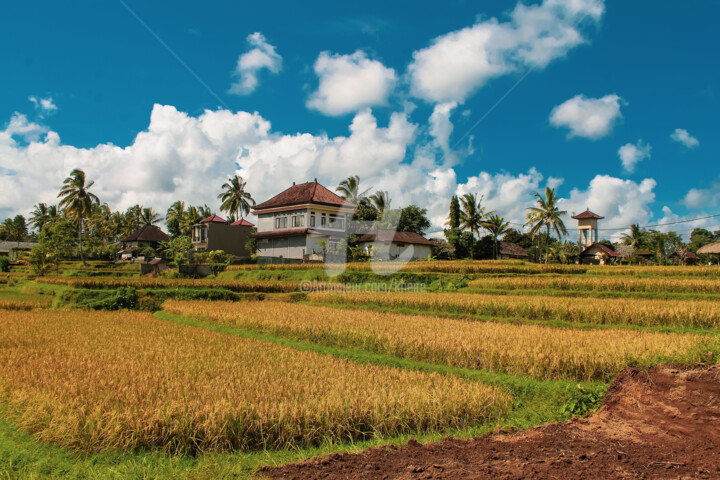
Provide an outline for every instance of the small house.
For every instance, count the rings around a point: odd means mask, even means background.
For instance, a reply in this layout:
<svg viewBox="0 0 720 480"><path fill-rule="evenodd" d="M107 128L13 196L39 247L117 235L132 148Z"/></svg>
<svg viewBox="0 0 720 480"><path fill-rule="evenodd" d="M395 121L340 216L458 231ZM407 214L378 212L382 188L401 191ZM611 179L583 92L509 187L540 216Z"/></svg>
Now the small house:
<svg viewBox="0 0 720 480"><path fill-rule="evenodd" d="M382 256L387 257L391 260L400 258L404 260L412 260L428 258L432 252L433 242L414 232L400 232L389 230L377 230L373 232L360 235L357 239L357 244L370 256L376 255L380 252L373 251L379 247L383 250Z"/></svg>
<svg viewBox="0 0 720 480"><path fill-rule="evenodd" d="M251 254L248 244L255 226L250 222L244 219L231 223L221 217L214 214L192 226L192 242L194 251L199 252L221 250L229 254L242 258L249 258Z"/></svg>
<svg viewBox="0 0 720 480"><path fill-rule="evenodd" d="M499 259L503 260L514 259L526 259L530 256L525 249L518 245L514 243L505 241L500 242Z"/></svg>
<svg viewBox="0 0 720 480"><path fill-rule="evenodd" d="M579 263L584 264L605 265L617 263L624 257L623 254L617 252L611 248L603 244L597 243L593 243L582 251L579 256Z"/></svg>
<svg viewBox="0 0 720 480"><path fill-rule="evenodd" d="M127 237L121 240L121 249L118 253L120 260L145 260L140 254L141 250L148 247L157 250L161 242L167 242L170 237L158 227L154 225L145 225L135 231Z"/></svg>

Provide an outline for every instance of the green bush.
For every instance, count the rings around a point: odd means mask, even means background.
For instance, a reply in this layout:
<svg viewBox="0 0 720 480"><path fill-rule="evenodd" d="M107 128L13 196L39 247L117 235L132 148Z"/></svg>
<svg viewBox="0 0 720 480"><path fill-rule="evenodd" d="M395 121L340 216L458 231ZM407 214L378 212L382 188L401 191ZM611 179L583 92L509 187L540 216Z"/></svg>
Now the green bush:
<svg viewBox="0 0 720 480"><path fill-rule="evenodd" d="M120 287L114 290L69 290L63 293L60 298L61 303L94 310L119 310L123 309L134 310L138 309L138 297L136 289L132 287Z"/></svg>
<svg viewBox="0 0 720 480"><path fill-rule="evenodd" d="M10 262L8 257L4 256L0 256L0 272L9 272L10 270Z"/></svg>

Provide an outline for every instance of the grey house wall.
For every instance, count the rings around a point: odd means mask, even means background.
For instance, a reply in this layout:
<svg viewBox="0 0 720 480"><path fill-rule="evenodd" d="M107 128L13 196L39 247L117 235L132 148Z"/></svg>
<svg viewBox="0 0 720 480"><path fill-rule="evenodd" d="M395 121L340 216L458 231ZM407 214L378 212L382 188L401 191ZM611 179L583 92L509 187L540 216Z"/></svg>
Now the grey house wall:
<svg viewBox="0 0 720 480"><path fill-rule="evenodd" d="M234 226L218 223L208 223L208 239L206 251L220 250L238 257L250 257L251 253L246 246L252 232L252 227L246 226Z"/></svg>
<svg viewBox="0 0 720 480"><path fill-rule="evenodd" d="M280 257L288 259L298 259L302 260L303 256L306 252L306 236L289 236L291 237L279 238L259 239L258 244L258 255L262 257Z"/></svg>

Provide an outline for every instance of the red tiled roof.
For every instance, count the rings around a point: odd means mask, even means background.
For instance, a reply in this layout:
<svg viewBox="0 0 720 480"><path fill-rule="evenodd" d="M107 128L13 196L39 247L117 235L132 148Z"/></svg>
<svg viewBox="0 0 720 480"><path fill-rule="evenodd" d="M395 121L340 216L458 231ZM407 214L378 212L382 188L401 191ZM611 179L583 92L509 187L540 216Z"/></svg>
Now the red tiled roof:
<svg viewBox="0 0 720 480"><path fill-rule="evenodd" d="M389 230L379 230L374 233L370 233L362 235L356 240L359 242L374 242L376 239L376 233L379 240L384 242L389 241L396 243L403 243L421 245L434 245L432 241L426 239L420 235L414 232L396 232Z"/></svg>
<svg viewBox="0 0 720 480"><path fill-rule="evenodd" d="M604 219L604 217L598 215L592 212L588 209L587 210L577 215L572 216L571 218L576 219L588 219L592 218L599 219Z"/></svg>
<svg viewBox="0 0 720 480"><path fill-rule="evenodd" d="M153 225L145 225L135 231L126 238L120 241L123 242L133 242L137 241L156 242L169 241L169 236L158 227Z"/></svg>
<svg viewBox="0 0 720 480"><path fill-rule="evenodd" d="M244 219L242 219L240 220L235 222L230 225L233 226L247 226L254 227L255 225L248 221Z"/></svg>
<svg viewBox="0 0 720 480"><path fill-rule="evenodd" d="M339 196L322 185L316 181L294 185L272 198L254 207L254 210L258 210L311 203L316 204L334 206L355 206L348 203Z"/></svg>
<svg viewBox="0 0 720 480"><path fill-rule="evenodd" d="M584 256L591 248L596 247L597 247L603 251L603 252L612 257L623 257L623 255L604 245L599 243L593 243L593 244L587 247L580 255L580 256Z"/></svg>
<svg viewBox="0 0 720 480"><path fill-rule="evenodd" d="M227 221L221 217L218 216L214 214L202 220L198 223L227 223Z"/></svg>
<svg viewBox="0 0 720 480"><path fill-rule="evenodd" d="M527 257L529 256L525 249L514 243L502 241L500 244L500 254L503 255L513 256L520 257Z"/></svg>

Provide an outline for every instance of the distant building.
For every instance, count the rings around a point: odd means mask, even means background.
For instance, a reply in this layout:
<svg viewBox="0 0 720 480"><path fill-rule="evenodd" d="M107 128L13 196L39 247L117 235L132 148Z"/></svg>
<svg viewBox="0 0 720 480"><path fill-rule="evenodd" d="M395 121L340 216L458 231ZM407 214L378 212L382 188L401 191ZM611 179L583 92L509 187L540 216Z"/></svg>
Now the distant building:
<svg viewBox="0 0 720 480"><path fill-rule="evenodd" d="M21 255L17 254L11 254L11 250L16 249L13 251L24 250L29 250L34 247L40 244L36 242L27 242L5 241L0 241L0 256L4 256L9 257L10 260L16 260Z"/></svg>
<svg viewBox="0 0 720 480"><path fill-rule="evenodd" d="M501 241L500 244L499 257L501 260L516 259L526 259L530 256L525 249L520 246L516 244L511 242Z"/></svg>
<svg viewBox="0 0 720 480"><path fill-rule="evenodd" d="M597 243L593 243L582 251L579 256L579 260L581 264L587 264L604 265L616 263L625 256L624 255L603 244Z"/></svg>
<svg viewBox="0 0 720 480"><path fill-rule="evenodd" d="M377 230L373 232L361 235L357 239L358 245L367 253L371 255L379 253L373 251L373 248L381 248L388 250L381 253L383 257L387 257L391 260L401 258L404 260L415 260L429 257L431 255L433 243L415 232L399 232L388 230Z"/></svg>
<svg viewBox="0 0 720 480"><path fill-rule="evenodd" d="M320 184L315 181L292 186L274 197L254 207L253 212L258 218L257 232L253 235L257 240L257 254L265 261L322 261L325 251L334 251L340 241L347 237L347 226L357 205L347 202L336 194Z"/></svg>
<svg viewBox="0 0 720 480"><path fill-rule="evenodd" d="M578 245L581 251L579 258L580 264L594 264L603 265L612 263L616 263L622 259L625 255L616 251L608 246L598 243L598 221L605 218L594 213L588 209L585 211L577 215L573 215L572 218L578 220Z"/></svg>
<svg viewBox="0 0 720 480"><path fill-rule="evenodd" d="M676 251L672 251L668 256L669 260L676 264L688 265L692 265L697 263L701 259L693 252L689 251L685 251L681 253Z"/></svg>
<svg viewBox="0 0 720 480"><path fill-rule="evenodd" d="M121 249L118 255L121 260L144 259L140 254L141 250L148 247L157 250L161 242L165 242L169 240L169 236L158 227L154 225L145 225L135 231L127 237L121 240Z"/></svg>
<svg viewBox="0 0 720 480"><path fill-rule="evenodd" d="M199 252L221 250L229 254L242 258L248 258L251 254L250 250L247 245L253 231L254 224L244 219L232 223L214 214L192 226L192 242L194 251Z"/></svg>

